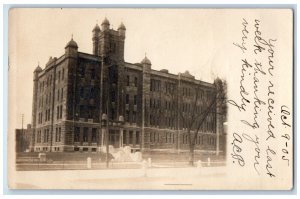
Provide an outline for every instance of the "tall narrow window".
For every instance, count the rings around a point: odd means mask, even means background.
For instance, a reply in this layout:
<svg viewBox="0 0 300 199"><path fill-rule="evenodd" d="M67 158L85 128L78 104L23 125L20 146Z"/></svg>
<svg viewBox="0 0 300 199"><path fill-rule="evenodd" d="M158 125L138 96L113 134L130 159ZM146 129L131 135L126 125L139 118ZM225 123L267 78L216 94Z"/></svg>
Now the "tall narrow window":
<svg viewBox="0 0 300 199"><path fill-rule="evenodd" d="M64 80L64 67L62 70L62 80Z"/></svg>
<svg viewBox="0 0 300 199"><path fill-rule="evenodd" d="M129 86L130 82L130 78L128 74L127 76L126 79L127 77L126 82L127 82L126 85Z"/></svg>
<svg viewBox="0 0 300 199"><path fill-rule="evenodd" d="M62 104L60 107L60 120L62 117Z"/></svg>
<svg viewBox="0 0 300 199"><path fill-rule="evenodd" d="M58 74L58 82L60 82L61 75L61 71L59 71Z"/></svg>
<svg viewBox="0 0 300 199"><path fill-rule="evenodd" d="M136 111L133 111L132 114L132 123L136 123Z"/></svg>
<svg viewBox="0 0 300 199"><path fill-rule="evenodd" d="M80 97L83 98L84 98L84 87L81 87L80 90Z"/></svg>
<svg viewBox="0 0 300 199"><path fill-rule="evenodd" d="M95 75L95 69L91 69L91 79L94 80L95 78L96 73Z"/></svg>
<svg viewBox="0 0 300 199"><path fill-rule="evenodd" d="M61 126L60 128L59 126L58 131L59 129L58 134L59 132L58 137L58 142L62 141L61 140Z"/></svg>
<svg viewBox="0 0 300 199"><path fill-rule="evenodd" d="M63 87L61 90L61 101L63 101Z"/></svg>
<svg viewBox="0 0 300 199"><path fill-rule="evenodd" d="M136 144L140 144L140 132L138 131L136 131Z"/></svg>
<svg viewBox="0 0 300 199"><path fill-rule="evenodd" d="M79 142L80 140L80 127L75 127L74 141L75 142Z"/></svg>
<svg viewBox="0 0 300 199"><path fill-rule="evenodd" d="M126 104L129 104L129 94L126 94Z"/></svg>
<svg viewBox="0 0 300 199"><path fill-rule="evenodd" d="M58 88L57 93L57 101L59 101L60 97L60 90Z"/></svg>
<svg viewBox="0 0 300 199"><path fill-rule="evenodd" d="M133 132L131 130L129 133L129 144L133 144Z"/></svg>
<svg viewBox="0 0 300 199"><path fill-rule="evenodd" d="M128 123L130 119L129 116L130 118L129 114L129 110L126 110L126 113L125 118Z"/></svg>
<svg viewBox="0 0 300 199"><path fill-rule="evenodd" d="M137 95L134 95L134 105L137 105Z"/></svg>
<svg viewBox="0 0 300 199"><path fill-rule="evenodd" d="M97 129L96 128L92 128L92 142L96 143L94 142L96 142L97 134Z"/></svg>
<svg viewBox="0 0 300 199"><path fill-rule="evenodd" d="M137 77L134 77L134 86L137 87L138 81Z"/></svg>
<svg viewBox="0 0 300 199"><path fill-rule="evenodd" d="M57 106L57 119L59 119L59 106Z"/></svg>
<svg viewBox="0 0 300 199"><path fill-rule="evenodd" d="M56 126L55 133L55 141L58 142L58 128Z"/></svg>
<svg viewBox="0 0 300 199"><path fill-rule="evenodd" d="M81 72L81 75L82 79L85 75L85 70L84 66L81 66L80 70L81 68L80 74Z"/></svg>
<svg viewBox="0 0 300 199"><path fill-rule="evenodd" d="M85 127L84 127L83 131L84 129L83 134L83 142L88 142L88 129L89 128Z"/></svg>

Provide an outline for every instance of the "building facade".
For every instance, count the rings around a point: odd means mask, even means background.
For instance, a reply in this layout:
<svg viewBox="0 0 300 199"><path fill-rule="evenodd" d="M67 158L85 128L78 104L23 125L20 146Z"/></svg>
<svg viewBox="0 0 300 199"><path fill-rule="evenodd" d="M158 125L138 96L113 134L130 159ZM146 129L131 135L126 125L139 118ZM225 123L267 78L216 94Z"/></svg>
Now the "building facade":
<svg viewBox="0 0 300 199"><path fill-rule="evenodd" d="M26 129L22 128L23 129L16 129L15 132L15 150L17 153L20 152L27 152L25 151L29 150L31 134L31 126L32 125L28 124Z"/></svg>
<svg viewBox="0 0 300 199"><path fill-rule="evenodd" d="M189 150L189 142L187 134L187 130L195 131L199 129L198 135L195 139L195 149L201 151L224 152L225 135L223 130L224 116L219 116L217 102L213 103L218 89L216 85L198 80L188 73L170 74L165 68L159 71L151 69L151 61L146 57L139 63L132 64L124 61L124 50L126 29L123 23L115 30L111 29L109 21L105 18L100 27L96 25L92 32L93 54L79 52L77 43L72 39L65 47L65 54L58 58L50 58L44 69L39 66L35 69L33 83L32 130L31 151L61 152L65 151L96 152L108 143L116 148L130 146L134 149L144 151L180 151ZM194 115L205 113L209 107L210 110L203 119L203 124L199 126L197 121L190 120Z"/></svg>

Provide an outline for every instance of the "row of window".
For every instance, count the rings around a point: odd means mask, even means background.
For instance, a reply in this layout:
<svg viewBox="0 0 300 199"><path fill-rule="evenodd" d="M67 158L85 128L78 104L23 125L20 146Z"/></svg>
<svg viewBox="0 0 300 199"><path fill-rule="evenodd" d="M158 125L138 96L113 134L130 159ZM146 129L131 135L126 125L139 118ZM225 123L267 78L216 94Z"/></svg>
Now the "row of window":
<svg viewBox="0 0 300 199"><path fill-rule="evenodd" d="M156 116L158 115L154 115L150 114L150 125L153 126L160 126L161 120L164 120L164 126L168 128L175 128L175 121L174 117L166 117L160 118Z"/></svg>
<svg viewBox="0 0 300 199"><path fill-rule="evenodd" d="M39 87L39 91L42 92L43 92L46 86L46 88L52 85L52 75L51 75L49 76L48 76L46 80L41 82L40 81ZM57 78L56 78L58 82L61 82L59 81L64 80L65 73L64 68L60 71L60 69L56 74Z"/></svg>
<svg viewBox="0 0 300 199"><path fill-rule="evenodd" d="M130 95L128 94L126 94L125 101L126 104L129 104L130 102ZM137 105L137 95L134 95L133 98L133 104L136 105Z"/></svg>
<svg viewBox="0 0 300 199"><path fill-rule="evenodd" d="M64 92L63 94L63 88L59 89L57 91L57 101L63 101L63 96Z"/></svg>
<svg viewBox="0 0 300 199"><path fill-rule="evenodd" d="M59 89L57 91L57 101L63 101L63 98L64 92L63 88ZM48 92L50 93L45 95L46 99L45 101L45 105L51 104L51 92ZM39 108L43 108L44 103L43 100L44 102L43 98L44 99L42 95L39 99Z"/></svg>
<svg viewBox="0 0 300 199"><path fill-rule="evenodd" d="M74 142L88 142L89 140L89 128L87 127L79 128L81 127L75 127L74 138ZM97 128L92 128L91 137L91 142L97 142ZM82 128L82 132L81 130Z"/></svg>
<svg viewBox="0 0 300 199"><path fill-rule="evenodd" d="M161 100L159 99L154 99L150 98L150 108L160 108L161 106ZM164 108L167 110L174 110L175 106L175 102L174 101L172 102L167 100L166 99Z"/></svg>
<svg viewBox="0 0 300 199"><path fill-rule="evenodd" d="M131 80L129 75L127 75L126 80L126 86L130 86ZM133 82L134 87L137 87L138 83L138 78L136 77L134 77Z"/></svg>
<svg viewBox="0 0 300 199"><path fill-rule="evenodd" d="M42 134L42 130L38 130L37 133L37 141L35 142L40 143L42 142L42 136L43 138L43 143L47 143L49 140L50 133L50 129L44 129L43 132L43 137Z"/></svg>
<svg viewBox="0 0 300 199"><path fill-rule="evenodd" d="M176 141L176 137L175 133L169 132L165 132L165 133L164 137L161 137L160 133L156 132L152 132L154 133L150 133L150 143L160 143L161 141L165 143L169 143L174 144ZM195 144L203 144L204 142L204 136L200 135L196 137ZM181 135L182 144L187 144L189 143L188 136L189 135L183 134L185 135ZM212 137L208 137L207 140L209 145L215 145L216 143L216 139Z"/></svg>
<svg viewBox="0 0 300 199"><path fill-rule="evenodd" d="M133 123L137 123L137 111L132 111L126 110L125 113L125 121L128 122ZM130 113L131 111L131 115Z"/></svg>
<svg viewBox="0 0 300 199"><path fill-rule="evenodd" d="M90 73L90 77L93 81L96 77L96 70L94 68L90 68L88 72ZM86 74L87 68L86 70L86 66L82 65L80 68L80 72L81 78L84 78Z"/></svg>
<svg viewBox="0 0 300 199"><path fill-rule="evenodd" d="M92 99L96 97L95 87L91 86L86 86L88 87L80 87L80 91L79 92L80 98L88 99Z"/></svg>
<svg viewBox="0 0 300 199"><path fill-rule="evenodd" d="M94 114L96 111L96 110L95 106L90 106L80 105L79 110L79 117L82 118L87 118L92 119L94 118Z"/></svg>
<svg viewBox="0 0 300 199"><path fill-rule="evenodd" d="M124 130L123 133L123 145L131 145L136 144L136 145L140 144L140 140L141 136L140 137L140 132L138 131L135 132L135 136L133 131L128 131Z"/></svg>
<svg viewBox="0 0 300 199"><path fill-rule="evenodd" d="M50 109L47 109L45 112L45 122L48 121L50 121Z"/></svg>
<svg viewBox="0 0 300 199"><path fill-rule="evenodd" d="M41 112L39 113L38 114L38 124L41 124L43 121L43 113Z"/></svg>
<svg viewBox="0 0 300 199"><path fill-rule="evenodd" d="M56 111L57 115L57 119L62 119L62 105L58 106L57 107L57 113Z"/></svg>

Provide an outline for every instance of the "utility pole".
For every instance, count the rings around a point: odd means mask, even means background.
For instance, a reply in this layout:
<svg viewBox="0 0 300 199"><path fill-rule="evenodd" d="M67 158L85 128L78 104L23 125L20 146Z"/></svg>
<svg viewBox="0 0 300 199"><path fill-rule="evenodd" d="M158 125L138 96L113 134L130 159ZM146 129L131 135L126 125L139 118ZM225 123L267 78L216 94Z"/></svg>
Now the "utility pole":
<svg viewBox="0 0 300 199"><path fill-rule="evenodd" d="M24 133L23 124L24 118L24 114L21 115L22 119L22 126L21 135L21 139L19 140L21 143L21 150L23 153L24 145Z"/></svg>

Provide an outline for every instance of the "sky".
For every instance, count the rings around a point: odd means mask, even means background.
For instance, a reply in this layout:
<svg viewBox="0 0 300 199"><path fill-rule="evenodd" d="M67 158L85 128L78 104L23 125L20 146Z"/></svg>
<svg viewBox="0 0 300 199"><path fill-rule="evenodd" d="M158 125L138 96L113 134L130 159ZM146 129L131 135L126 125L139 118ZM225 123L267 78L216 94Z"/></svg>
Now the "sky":
<svg viewBox="0 0 300 199"><path fill-rule="evenodd" d="M21 127L21 115L24 114L24 124L31 123L32 96L33 86L33 72L39 63L43 69L50 56L59 57L64 54L64 48L73 36L79 47L79 52L92 53L92 30L96 24L101 24L105 17L110 21L111 27L116 30L122 21L126 27L125 54L125 61L132 63L140 62L146 54L152 63L152 68L157 70L168 69L170 73L177 74L187 70L198 79L210 82L217 76L222 77L231 72L228 56L235 56L231 51L233 38L240 38L242 16L251 15L242 11L202 9L96 9L22 8L10 9L9 16L9 101L11 107L9 111L10 118L14 118L14 126Z"/></svg>

